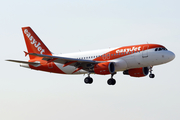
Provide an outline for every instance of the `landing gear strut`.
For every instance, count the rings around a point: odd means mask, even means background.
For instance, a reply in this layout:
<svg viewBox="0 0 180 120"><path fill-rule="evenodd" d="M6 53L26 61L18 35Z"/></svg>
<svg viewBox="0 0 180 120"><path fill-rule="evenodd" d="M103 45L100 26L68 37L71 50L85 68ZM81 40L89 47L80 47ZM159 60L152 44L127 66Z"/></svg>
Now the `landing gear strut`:
<svg viewBox="0 0 180 120"><path fill-rule="evenodd" d="M92 84L93 83L93 79L90 77L90 73L89 72L88 77L85 78L84 81L86 84Z"/></svg>
<svg viewBox="0 0 180 120"><path fill-rule="evenodd" d="M156 75L152 74L152 70L153 72L152 67L152 65L149 70L150 72L149 76L150 78L154 78L155 76Z"/></svg>
<svg viewBox="0 0 180 120"><path fill-rule="evenodd" d="M117 73L116 72L112 74L111 73L111 77L110 80L109 78L107 82L108 84L109 85L115 85L116 84L116 80L114 78L113 80L113 76Z"/></svg>

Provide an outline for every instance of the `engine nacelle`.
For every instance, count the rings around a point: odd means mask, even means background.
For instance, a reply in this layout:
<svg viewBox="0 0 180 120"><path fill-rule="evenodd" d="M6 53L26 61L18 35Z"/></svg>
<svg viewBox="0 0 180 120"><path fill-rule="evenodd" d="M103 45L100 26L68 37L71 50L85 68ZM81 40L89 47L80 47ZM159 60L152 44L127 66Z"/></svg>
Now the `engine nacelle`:
<svg viewBox="0 0 180 120"><path fill-rule="evenodd" d="M149 74L149 68L148 67L144 67L142 68L137 68L126 70L122 73L125 75L129 75L133 77L143 77Z"/></svg>
<svg viewBox="0 0 180 120"><path fill-rule="evenodd" d="M115 66L113 62L105 62L103 63L99 63L94 66L94 72L97 74L106 75L107 74L111 74L115 72Z"/></svg>

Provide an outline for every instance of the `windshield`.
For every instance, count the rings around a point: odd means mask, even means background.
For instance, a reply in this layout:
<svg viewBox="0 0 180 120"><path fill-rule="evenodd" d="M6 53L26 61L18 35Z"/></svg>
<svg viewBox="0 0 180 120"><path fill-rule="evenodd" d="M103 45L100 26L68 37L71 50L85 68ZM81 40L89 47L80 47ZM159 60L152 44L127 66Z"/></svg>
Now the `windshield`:
<svg viewBox="0 0 180 120"><path fill-rule="evenodd" d="M167 49L165 48L156 48L155 51L160 51L164 50L167 51Z"/></svg>

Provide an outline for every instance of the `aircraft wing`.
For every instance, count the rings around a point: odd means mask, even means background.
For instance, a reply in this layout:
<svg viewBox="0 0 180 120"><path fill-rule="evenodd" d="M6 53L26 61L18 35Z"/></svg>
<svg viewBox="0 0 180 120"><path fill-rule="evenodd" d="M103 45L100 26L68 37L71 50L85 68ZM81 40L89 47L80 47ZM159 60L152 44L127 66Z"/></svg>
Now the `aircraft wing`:
<svg viewBox="0 0 180 120"><path fill-rule="evenodd" d="M42 57L42 60L46 60L48 62L52 62L64 64L63 67L65 67L69 65L74 66L78 68L78 67L82 67L82 69L87 70L90 68L91 68L96 64L102 62L100 61L96 61L90 60L80 59L72 58L64 57L56 56L46 55L34 53L29 53L29 55L38 56L38 57Z"/></svg>

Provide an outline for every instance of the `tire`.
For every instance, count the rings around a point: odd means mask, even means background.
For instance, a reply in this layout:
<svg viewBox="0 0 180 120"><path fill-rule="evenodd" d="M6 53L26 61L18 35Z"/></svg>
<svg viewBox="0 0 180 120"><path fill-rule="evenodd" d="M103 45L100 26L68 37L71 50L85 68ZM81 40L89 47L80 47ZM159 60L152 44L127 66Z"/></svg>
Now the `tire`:
<svg viewBox="0 0 180 120"><path fill-rule="evenodd" d="M111 78L107 81L108 85L115 85L116 84L116 80L112 78Z"/></svg>
<svg viewBox="0 0 180 120"><path fill-rule="evenodd" d="M92 84L93 80L91 77L86 77L84 80L85 83L88 84Z"/></svg>
<svg viewBox="0 0 180 120"><path fill-rule="evenodd" d="M154 78L156 76L154 74L150 74L149 76L150 78Z"/></svg>

